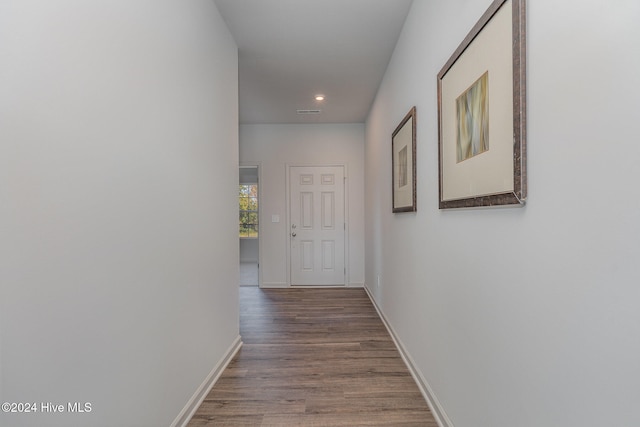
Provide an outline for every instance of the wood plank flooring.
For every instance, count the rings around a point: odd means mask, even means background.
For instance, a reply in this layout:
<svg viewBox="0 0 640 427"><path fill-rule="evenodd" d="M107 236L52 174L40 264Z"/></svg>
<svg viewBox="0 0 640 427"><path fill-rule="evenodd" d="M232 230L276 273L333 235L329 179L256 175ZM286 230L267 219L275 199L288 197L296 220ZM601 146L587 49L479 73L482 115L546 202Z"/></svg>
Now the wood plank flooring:
<svg viewBox="0 0 640 427"><path fill-rule="evenodd" d="M240 331L244 345L207 396L190 422L188 427L215 426L410 426L437 427L435 420L371 302L363 289L260 289L256 287L240 287Z"/></svg>

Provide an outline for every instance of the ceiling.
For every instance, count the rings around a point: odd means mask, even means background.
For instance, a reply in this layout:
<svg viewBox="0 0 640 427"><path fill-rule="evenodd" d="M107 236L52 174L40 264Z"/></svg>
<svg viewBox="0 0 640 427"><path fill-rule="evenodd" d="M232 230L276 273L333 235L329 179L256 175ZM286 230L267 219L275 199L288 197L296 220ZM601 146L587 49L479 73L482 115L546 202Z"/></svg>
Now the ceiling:
<svg viewBox="0 0 640 427"><path fill-rule="evenodd" d="M238 46L240 122L244 124L263 123L361 123L365 120L394 49L412 0L214 0ZM321 114L298 114L296 110L321 110ZM317 94L324 94L326 98L320 103L313 98Z"/></svg>

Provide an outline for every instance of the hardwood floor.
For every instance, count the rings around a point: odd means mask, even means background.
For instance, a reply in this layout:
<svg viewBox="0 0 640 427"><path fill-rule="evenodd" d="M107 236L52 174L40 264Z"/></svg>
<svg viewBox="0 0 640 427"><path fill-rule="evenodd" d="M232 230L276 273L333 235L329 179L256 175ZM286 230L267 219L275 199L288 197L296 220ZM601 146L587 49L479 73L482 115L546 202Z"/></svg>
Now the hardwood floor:
<svg viewBox="0 0 640 427"><path fill-rule="evenodd" d="M241 310L240 329L244 345L209 393L190 422L188 427L211 426L410 426L437 427L436 422L371 302L363 289L261 289L254 287L240 287Z"/></svg>

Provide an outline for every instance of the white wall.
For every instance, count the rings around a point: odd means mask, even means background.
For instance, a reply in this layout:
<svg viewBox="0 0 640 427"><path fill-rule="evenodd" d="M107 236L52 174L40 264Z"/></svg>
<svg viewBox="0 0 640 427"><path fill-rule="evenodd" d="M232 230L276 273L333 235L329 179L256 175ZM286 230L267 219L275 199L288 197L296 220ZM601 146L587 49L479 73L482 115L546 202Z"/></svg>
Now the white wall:
<svg viewBox="0 0 640 427"><path fill-rule="evenodd" d="M240 245L240 252L239 250L240 258L240 262L250 262L254 263L259 261L259 240L256 238L241 238L239 243Z"/></svg>
<svg viewBox="0 0 640 427"><path fill-rule="evenodd" d="M286 221L287 210L286 201L286 165L347 164L349 202L348 207L349 224L348 277L348 284L352 286L362 286L364 279L364 124L318 124L288 125L242 125L240 129L240 161L244 163L261 162L260 209L260 236L262 251L261 271L264 286L287 286L287 264L286 253L289 236ZM279 215L280 223L272 223L272 215Z"/></svg>
<svg viewBox="0 0 640 427"><path fill-rule="evenodd" d="M87 414L0 414L1 426L168 426L238 337L238 290L237 186L238 176L237 49L212 1L102 0L88 2L77 0L4 0L0 5L0 274L1 402L90 402L93 410Z"/></svg>
<svg viewBox="0 0 640 427"><path fill-rule="evenodd" d="M637 403L640 399L640 271L637 260L640 255L640 223L638 117L640 61L640 5L632 0L611 4L603 2L535 0L528 4L528 140L529 200L525 208L451 211L438 211L437 73L491 2L460 0L415 1L366 125L366 283L451 422L455 427L620 426L640 425ZM391 214L389 135L413 104L418 108L418 212L414 214ZM376 286L377 275L381 275L381 287Z"/></svg>

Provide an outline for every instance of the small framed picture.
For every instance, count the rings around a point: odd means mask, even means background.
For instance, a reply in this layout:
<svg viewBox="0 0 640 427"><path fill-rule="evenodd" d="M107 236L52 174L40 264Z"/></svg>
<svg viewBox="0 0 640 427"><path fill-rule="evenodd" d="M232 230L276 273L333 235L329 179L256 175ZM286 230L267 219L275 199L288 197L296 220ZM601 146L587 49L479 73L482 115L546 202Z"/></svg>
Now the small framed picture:
<svg viewBox="0 0 640 427"><path fill-rule="evenodd" d="M392 168L393 185L392 189L393 207L393 212L416 212L416 110L415 105L402 120L392 134Z"/></svg>

